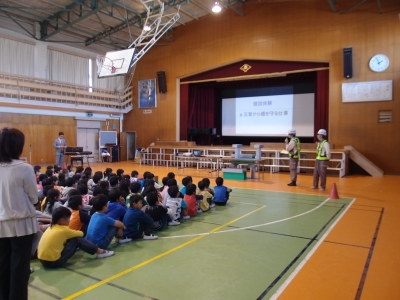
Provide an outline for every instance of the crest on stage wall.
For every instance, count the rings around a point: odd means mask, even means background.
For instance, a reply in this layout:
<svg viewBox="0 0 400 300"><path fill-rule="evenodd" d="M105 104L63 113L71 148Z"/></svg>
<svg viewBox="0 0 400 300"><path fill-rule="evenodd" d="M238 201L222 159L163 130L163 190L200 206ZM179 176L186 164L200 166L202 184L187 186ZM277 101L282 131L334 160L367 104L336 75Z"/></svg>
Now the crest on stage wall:
<svg viewBox="0 0 400 300"><path fill-rule="evenodd" d="M251 65L245 64L241 66L240 69L241 70L246 73L248 71L253 67L249 66Z"/></svg>

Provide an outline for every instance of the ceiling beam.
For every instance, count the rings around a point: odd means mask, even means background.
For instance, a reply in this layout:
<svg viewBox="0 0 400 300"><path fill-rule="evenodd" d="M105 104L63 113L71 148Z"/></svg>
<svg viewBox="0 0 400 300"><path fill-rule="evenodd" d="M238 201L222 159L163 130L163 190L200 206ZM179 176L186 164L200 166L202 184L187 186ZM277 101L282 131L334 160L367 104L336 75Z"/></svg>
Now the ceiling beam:
<svg viewBox="0 0 400 300"><path fill-rule="evenodd" d="M333 12L336 12L336 5L335 0L327 0Z"/></svg>
<svg viewBox="0 0 400 300"><path fill-rule="evenodd" d="M132 18L126 22L125 22L113 27L111 27L96 35L91 37L91 38L86 39L85 44L87 46L93 43L95 43L116 33L126 28L131 25L138 24L140 24L142 19L140 17L136 16L137 17ZM136 37L138 36L137 34Z"/></svg>
<svg viewBox="0 0 400 300"><path fill-rule="evenodd" d="M78 14L78 18L72 20L71 16L69 11L62 10L56 13L42 22L40 22L41 32L41 40L45 40L58 33L74 25L104 9L113 4L119 0L105 0L104 2L100 0L91 0L90 6L91 10L83 10L83 7L88 5L82 0L74 0L74 2L65 8L71 10L76 6L79 6L80 9ZM49 33L48 30L51 27L55 30ZM55 22L55 25L51 24Z"/></svg>
<svg viewBox="0 0 400 300"><path fill-rule="evenodd" d="M204 5L204 4L196 2L198 1L196 0L191 0L191 4L192 3L198 7L202 9L206 12L209 13L213 13L211 9L211 6L210 8L205 6Z"/></svg>
<svg viewBox="0 0 400 300"><path fill-rule="evenodd" d="M241 0L228 0L226 1L220 1L219 3L225 7L232 9L234 11L241 16L244 16L243 9L243 1ZM233 5L237 3L242 5L241 6L240 8L237 8Z"/></svg>
<svg viewBox="0 0 400 300"><path fill-rule="evenodd" d="M17 19L16 19L5 10L4 11L0 5L0 11L2 11L7 17L8 18L10 19L21 28L26 32L32 37L37 40L37 38L34 34L34 33L29 32L25 27L21 25Z"/></svg>
<svg viewBox="0 0 400 300"><path fill-rule="evenodd" d="M89 38L85 41L85 45L87 46L93 43L95 43L130 26L131 25L137 25L141 28L143 26L142 22L147 16L146 12L140 13L130 9L129 10L124 6L120 4L115 4L128 11L137 13L136 15L117 25L106 29L98 34ZM170 0L165 2L164 3L165 7L174 8L184 3L188 4L188 0ZM160 6L152 8L152 14L158 14L160 10Z"/></svg>
<svg viewBox="0 0 400 300"><path fill-rule="evenodd" d="M348 9L342 12L342 14L345 14L349 12L357 7L367 1L368 0L362 0L360 1Z"/></svg>
<svg viewBox="0 0 400 300"><path fill-rule="evenodd" d="M384 13L383 12L381 7L380 0L377 0L377 3L380 14Z"/></svg>

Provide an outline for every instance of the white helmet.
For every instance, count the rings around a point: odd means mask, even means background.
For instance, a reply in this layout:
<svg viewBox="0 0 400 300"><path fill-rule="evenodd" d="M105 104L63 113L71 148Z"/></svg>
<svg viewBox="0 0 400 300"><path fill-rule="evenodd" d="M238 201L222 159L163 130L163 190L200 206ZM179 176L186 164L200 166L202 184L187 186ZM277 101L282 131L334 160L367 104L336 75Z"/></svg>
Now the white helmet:
<svg viewBox="0 0 400 300"><path fill-rule="evenodd" d="M296 135L296 130L295 129L291 129L288 131L288 135Z"/></svg>
<svg viewBox="0 0 400 300"><path fill-rule="evenodd" d="M322 135L326 136L327 135L327 131L324 129L320 129L317 133L318 135Z"/></svg>

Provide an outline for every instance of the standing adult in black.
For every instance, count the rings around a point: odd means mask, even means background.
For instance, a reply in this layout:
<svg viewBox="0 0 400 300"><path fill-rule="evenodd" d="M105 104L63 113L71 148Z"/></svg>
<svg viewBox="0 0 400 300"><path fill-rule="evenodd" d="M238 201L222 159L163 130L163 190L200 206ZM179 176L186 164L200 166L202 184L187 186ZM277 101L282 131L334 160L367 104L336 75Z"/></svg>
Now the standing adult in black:
<svg viewBox="0 0 400 300"><path fill-rule="evenodd" d="M38 230L38 223L36 217L36 211L34 206L38 201L38 196L35 176L34 171L32 166L23 161L18 160L23 150L25 140L22 132L13 128L3 128L0 132L0 300L24 300L28 299L28 282L30 274L30 261L32 244L34 235Z"/></svg>

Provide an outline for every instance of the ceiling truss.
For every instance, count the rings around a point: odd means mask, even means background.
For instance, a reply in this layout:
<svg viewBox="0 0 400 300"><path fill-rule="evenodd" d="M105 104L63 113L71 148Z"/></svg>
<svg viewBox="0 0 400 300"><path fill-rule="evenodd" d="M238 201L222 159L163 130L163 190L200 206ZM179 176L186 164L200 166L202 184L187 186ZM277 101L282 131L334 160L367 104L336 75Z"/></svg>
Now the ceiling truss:
<svg viewBox="0 0 400 300"><path fill-rule="evenodd" d="M15 0L0 0L0 28L2 21L7 20L7 26L13 30L26 34L38 40L57 43L72 44L82 48L93 49L112 50L125 49L140 36L147 16L146 5L150 8L149 20L154 22L160 9L159 3L163 4L166 11L170 14L179 11L180 17L168 31L162 37L167 43L173 39L173 28L197 20L208 14L212 14L211 9L216 0L143 0L144 6L141 0L31 0L27 1ZM230 10L241 16L245 15L245 6L250 3L263 0L219 0L220 5L226 10ZM346 8L347 0L327 0L328 4L333 12L345 14L364 4L368 0L360 0L351 6ZM382 13L381 0L376 0L379 13ZM286 0L273 0L277 1L288 1Z"/></svg>
<svg viewBox="0 0 400 300"><path fill-rule="evenodd" d="M340 13L345 14L353 10L367 1L368 0L360 0L359 2L353 5ZM327 0L333 12L337 12L336 1L337 0ZM377 1L377 5L379 13L381 14L383 13L380 0L375 0Z"/></svg>

